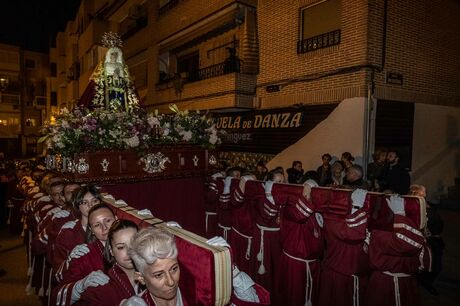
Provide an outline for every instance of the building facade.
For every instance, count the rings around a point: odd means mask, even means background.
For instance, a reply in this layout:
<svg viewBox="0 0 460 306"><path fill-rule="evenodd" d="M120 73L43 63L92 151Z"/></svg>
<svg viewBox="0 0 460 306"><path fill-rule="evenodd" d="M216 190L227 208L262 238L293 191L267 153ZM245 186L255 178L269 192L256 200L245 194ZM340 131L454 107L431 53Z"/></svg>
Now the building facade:
<svg viewBox="0 0 460 306"><path fill-rule="evenodd" d="M37 141L39 137L39 130L43 123L49 111L47 107L47 85L46 80L49 73L49 58L47 54L25 50L15 46L0 44L0 151L4 153L9 157L34 156L37 152Z"/></svg>
<svg viewBox="0 0 460 306"><path fill-rule="evenodd" d="M364 167L376 148L383 147L398 150L405 166L410 169L413 182L425 184L433 198L439 198L460 174L459 148L458 144L460 125L460 81L456 77L460 72L460 40L455 30L459 28L460 4L453 0L448 1L328 0L239 0L209 1L199 0L111 1L83 0L76 17L56 39L57 85L56 89L59 105L73 106L83 92L93 69L102 58L105 50L100 46L100 36L107 30L118 31L124 40L124 55L143 103L149 110L167 110L170 103L176 103L180 109L205 109L235 119L251 116L272 121L244 130L243 125L226 125L224 129L231 130L231 141L243 151L248 148L274 157L269 163L270 168L278 165L288 168L293 160L302 160L306 169L317 169L323 153L328 152L335 156L349 150ZM294 131L298 126L290 126L291 130L281 130L280 118L289 113L293 115L302 110L302 135ZM259 137L257 145L248 145ZM282 141L285 147L272 145Z"/></svg>

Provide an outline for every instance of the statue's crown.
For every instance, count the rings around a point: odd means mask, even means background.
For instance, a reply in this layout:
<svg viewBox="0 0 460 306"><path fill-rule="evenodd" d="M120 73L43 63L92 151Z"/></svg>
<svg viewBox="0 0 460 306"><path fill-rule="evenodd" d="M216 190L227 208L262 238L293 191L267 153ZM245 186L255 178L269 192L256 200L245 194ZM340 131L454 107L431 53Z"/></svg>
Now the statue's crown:
<svg viewBox="0 0 460 306"><path fill-rule="evenodd" d="M123 43L120 37L117 33L109 32L105 32L107 33L104 33L101 40L104 47L110 48L115 47L121 48L123 44Z"/></svg>

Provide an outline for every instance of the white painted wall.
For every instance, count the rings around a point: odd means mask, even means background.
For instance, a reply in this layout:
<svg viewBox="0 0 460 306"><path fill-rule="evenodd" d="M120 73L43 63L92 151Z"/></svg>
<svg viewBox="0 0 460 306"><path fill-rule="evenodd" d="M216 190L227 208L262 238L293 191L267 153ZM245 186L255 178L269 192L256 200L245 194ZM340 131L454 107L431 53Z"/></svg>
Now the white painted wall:
<svg viewBox="0 0 460 306"><path fill-rule="evenodd" d="M440 195L447 193L447 187L454 185L454 178L460 175L460 108L456 107L451 107L431 105L419 103L415 104L414 123L412 168L411 177L413 183L425 185L427 189L428 196L428 200L438 203Z"/></svg>
<svg viewBox="0 0 460 306"><path fill-rule="evenodd" d="M267 168L272 169L278 166L282 166L286 169L291 167L294 160L298 160L302 161L304 170L316 170L321 164L321 156L325 153L329 153L336 158L340 158L341 154L346 151L350 152L355 158L355 163L362 164L364 127L364 112L365 98L344 99L330 115L296 143L287 148L275 156L271 161L267 163Z"/></svg>

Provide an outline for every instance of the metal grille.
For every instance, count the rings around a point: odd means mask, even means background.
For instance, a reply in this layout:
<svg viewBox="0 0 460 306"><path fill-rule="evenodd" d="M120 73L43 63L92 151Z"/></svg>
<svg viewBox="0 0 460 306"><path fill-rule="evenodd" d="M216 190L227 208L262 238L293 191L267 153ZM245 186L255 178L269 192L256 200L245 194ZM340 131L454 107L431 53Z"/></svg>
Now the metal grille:
<svg viewBox="0 0 460 306"><path fill-rule="evenodd" d="M305 53L332 46L340 44L341 38L341 29L337 30L326 33L306 39L299 41L298 44L297 53L300 54Z"/></svg>

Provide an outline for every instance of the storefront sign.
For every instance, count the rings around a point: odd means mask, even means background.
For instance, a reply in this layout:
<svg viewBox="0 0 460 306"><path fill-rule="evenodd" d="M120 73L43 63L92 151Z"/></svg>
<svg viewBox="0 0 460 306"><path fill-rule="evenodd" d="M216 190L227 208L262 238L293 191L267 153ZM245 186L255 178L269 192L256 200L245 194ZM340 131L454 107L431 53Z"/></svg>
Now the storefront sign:
<svg viewBox="0 0 460 306"><path fill-rule="evenodd" d="M214 121L218 129L225 133L222 137L223 143L221 147L223 151L234 151L276 154L285 148L297 141L305 135L320 122L326 118L338 104L327 104L325 105L315 105L303 106L299 108L286 108L239 112L219 113L214 115Z"/></svg>

